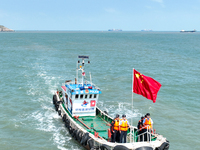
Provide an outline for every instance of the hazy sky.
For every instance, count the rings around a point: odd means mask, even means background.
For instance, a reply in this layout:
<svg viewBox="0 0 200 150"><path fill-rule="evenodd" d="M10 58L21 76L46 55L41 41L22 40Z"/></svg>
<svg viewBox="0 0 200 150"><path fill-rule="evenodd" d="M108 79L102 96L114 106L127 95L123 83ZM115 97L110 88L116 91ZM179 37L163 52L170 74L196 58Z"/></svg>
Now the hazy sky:
<svg viewBox="0 0 200 150"><path fill-rule="evenodd" d="M195 29L200 32L200 0L0 0L0 24L15 30L98 30L100 31L114 28L126 31L139 31L143 29L151 29L155 31L170 31L191 30Z"/></svg>

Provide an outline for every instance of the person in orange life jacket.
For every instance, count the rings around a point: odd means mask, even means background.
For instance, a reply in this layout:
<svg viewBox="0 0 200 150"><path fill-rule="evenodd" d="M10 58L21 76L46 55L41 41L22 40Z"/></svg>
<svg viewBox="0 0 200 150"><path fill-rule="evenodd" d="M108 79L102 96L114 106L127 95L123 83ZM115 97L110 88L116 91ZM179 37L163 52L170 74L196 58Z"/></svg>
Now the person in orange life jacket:
<svg viewBox="0 0 200 150"><path fill-rule="evenodd" d="M126 115L122 115L122 118L124 119L121 119L119 124L120 138L120 142L121 144L124 138L124 143L126 143L126 139L127 133L128 128L130 128L128 120L126 119Z"/></svg>
<svg viewBox="0 0 200 150"><path fill-rule="evenodd" d="M111 141L115 142L119 142L120 133L119 132L119 116L117 113L115 120L114 118L113 127L113 131L112 129L113 133L113 140ZM112 127L112 124L111 125Z"/></svg>
<svg viewBox="0 0 200 150"><path fill-rule="evenodd" d="M143 133L143 120L145 119L142 115L141 120L140 119L137 126L138 130L138 135L139 135ZM142 141L143 140L143 136L141 135L138 139L138 141Z"/></svg>
<svg viewBox="0 0 200 150"><path fill-rule="evenodd" d="M146 114L147 118L146 117L143 121L144 130L143 128L143 133L148 131L149 132L148 135L148 140L150 140L151 131L153 130L153 121L150 117L150 113L148 113ZM145 133L144 136L144 140L147 141L147 133Z"/></svg>
<svg viewBox="0 0 200 150"><path fill-rule="evenodd" d="M113 121L112 120L110 128L111 136L111 142L112 142L116 141L114 139L114 129L115 119L119 117L119 115L117 114Z"/></svg>

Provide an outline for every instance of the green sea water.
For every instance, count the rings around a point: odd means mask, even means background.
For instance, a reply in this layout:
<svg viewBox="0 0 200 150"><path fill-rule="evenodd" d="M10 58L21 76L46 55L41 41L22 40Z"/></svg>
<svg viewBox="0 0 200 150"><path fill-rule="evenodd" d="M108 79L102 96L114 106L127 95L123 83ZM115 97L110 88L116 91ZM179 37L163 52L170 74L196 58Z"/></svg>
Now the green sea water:
<svg viewBox="0 0 200 150"><path fill-rule="evenodd" d="M199 135L200 111L200 33L160 32L16 32L14 33L0 33L0 89L1 93L0 118L0 149L5 150L22 150L31 149L54 150L58 149L65 150L82 150L83 148L71 137L54 108L52 102L52 96L55 90L60 88L61 84L66 80L75 78L77 57L79 55L89 55L91 64L86 66L86 75L89 80L89 71L92 75L92 81L101 88L102 93L97 104L102 110L106 110L113 118L116 113L121 115L125 113L129 121L132 119L135 126L141 116L149 112L154 122L154 127L159 134L161 134L170 141L170 149L175 150L181 150L200 149ZM139 95L133 94L133 112L131 107L132 91L132 69L134 68L144 75L152 77L163 85L158 93L156 104Z"/></svg>

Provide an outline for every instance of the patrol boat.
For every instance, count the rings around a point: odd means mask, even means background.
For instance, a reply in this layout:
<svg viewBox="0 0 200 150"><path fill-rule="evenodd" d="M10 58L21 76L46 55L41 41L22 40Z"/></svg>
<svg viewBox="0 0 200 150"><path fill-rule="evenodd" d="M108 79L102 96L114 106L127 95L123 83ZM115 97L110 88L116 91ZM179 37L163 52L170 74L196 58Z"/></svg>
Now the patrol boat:
<svg viewBox="0 0 200 150"><path fill-rule="evenodd" d="M111 142L111 138L110 125L114 119L105 111L100 110L97 106L99 95L102 93L99 87L92 83L91 74L90 75L90 81L85 80L85 70L84 70L86 59L89 59L89 56L78 56L79 59L77 63L76 73L76 77L74 81L70 80L66 80L61 86L61 90L57 90L53 96L53 104L55 105L55 109L62 118L65 125L72 137L78 141L82 146L89 150L169 150L169 141L167 141L165 137L156 133L143 133L139 135L138 129L134 126L130 126L127 132L127 143L116 143ZM144 134L148 134L147 141L144 141ZM80 81L77 77L81 76ZM87 63L91 63L88 60ZM142 142L140 140L142 136Z"/></svg>

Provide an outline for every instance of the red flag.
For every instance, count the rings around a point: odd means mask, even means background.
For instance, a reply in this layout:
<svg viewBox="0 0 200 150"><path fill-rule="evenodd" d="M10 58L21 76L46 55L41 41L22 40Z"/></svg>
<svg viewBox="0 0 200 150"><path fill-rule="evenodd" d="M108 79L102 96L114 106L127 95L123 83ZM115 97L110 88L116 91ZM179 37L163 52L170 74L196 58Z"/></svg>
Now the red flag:
<svg viewBox="0 0 200 150"><path fill-rule="evenodd" d="M140 73L134 69L133 70L133 92L137 94L139 94L147 98L148 99L152 100L154 104L156 102L157 94L161 86L161 84L157 81L150 77L144 75Z"/></svg>

